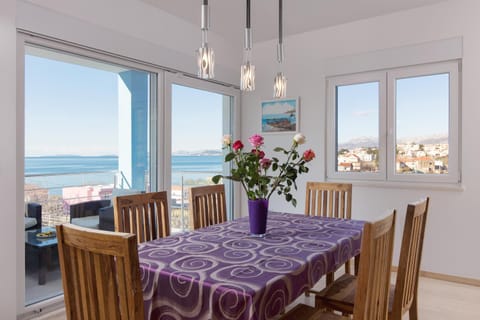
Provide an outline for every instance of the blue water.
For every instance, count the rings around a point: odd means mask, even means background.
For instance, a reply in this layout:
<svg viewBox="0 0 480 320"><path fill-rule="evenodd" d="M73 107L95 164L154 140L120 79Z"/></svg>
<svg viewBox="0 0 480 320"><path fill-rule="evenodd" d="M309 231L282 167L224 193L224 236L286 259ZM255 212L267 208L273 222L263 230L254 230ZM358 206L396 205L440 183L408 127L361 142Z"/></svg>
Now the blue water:
<svg viewBox="0 0 480 320"><path fill-rule="evenodd" d="M25 183L32 184L45 188L50 188L49 193L54 194L61 194L61 187L70 186L76 186L88 184L93 185L106 185L114 183L114 176L118 169L118 156L42 156L40 157L25 157ZM177 185L181 185L182 177L186 180L190 179L194 180L205 179L222 170L223 156L172 156L172 184ZM37 177L32 175L42 175Z"/></svg>

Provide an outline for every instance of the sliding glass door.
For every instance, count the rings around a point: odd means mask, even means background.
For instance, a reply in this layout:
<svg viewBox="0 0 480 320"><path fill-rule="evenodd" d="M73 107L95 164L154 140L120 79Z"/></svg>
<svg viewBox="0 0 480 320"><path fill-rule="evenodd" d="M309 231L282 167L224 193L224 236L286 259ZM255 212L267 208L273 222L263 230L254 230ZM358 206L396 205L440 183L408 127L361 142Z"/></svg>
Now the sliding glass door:
<svg viewBox="0 0 480 320"><path fill-rule="evenodd" d="M109 207L112 194L126 192L155 190L156 176L151 174L151 164L156 162L150 157L157 152L151 152L152 140L156 140L156 128L152 127L151 114L155 114L157 75L151 72L38 46L25 46L25 168L24 193L26 213L25 224L25 304L29 305L63 293L58 261L56 238L42 239L37 234L53 230L58 223L69 222L97 229L113 230L113 210L109 209L109 214L78 218L71 216L71 208L79 204L100 203L105 207Z"/></svg>
<svg viewBox="0 0 480 320"><path fill-rule="evenodd" d="M189 202L189 189L193 186L212 184L211 178L215 175L222 174L228 170L224 161L224 156L222 148L222 137L226 134L235 135L234 114L236 112L235 103L238 99L238 92L221 86L203 82L189 78L167 77L166 89L167 103L167 108L170 112L171 134L170 180L171 186L171 225L172 233L190 229ZM226 185L227 199L227 210L231 219L234 213L233 191L231 181L223 181Z"/></svg>

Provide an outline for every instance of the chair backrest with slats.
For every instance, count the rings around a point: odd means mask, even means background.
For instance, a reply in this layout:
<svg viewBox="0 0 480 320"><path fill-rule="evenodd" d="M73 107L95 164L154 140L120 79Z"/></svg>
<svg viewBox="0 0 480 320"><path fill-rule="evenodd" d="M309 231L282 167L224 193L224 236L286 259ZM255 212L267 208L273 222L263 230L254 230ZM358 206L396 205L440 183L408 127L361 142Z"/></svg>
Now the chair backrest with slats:
<svg viewBox="0 0 480 320"><path fill-rule="evenodd" d="M305 216L318 216L351 219L352 188L352 184L344 183L309 182L307 182L306 189Z"/></svg>
<svg viewBox="0 0 480 320"><path fill-rule="evenodd" d="M67 223L56 227L57 233L59 257L61 270L67 319L72 320L143 320L144 316L142 288L140 278L139 260L135 235L123 233L116 233L85 228Z"/></svg>
<svg viewBox="0 0 480 320"><path fill-rule="evenodd" d="M429 204L429 197L408 205L407 208L404 229L397 275L392 310L393 319L401 319L401 317L410 307L417 293L421 259L422 254L423 242Z"/></svg>
<svg viewBox="0 0 480 320"><path fill-rule="evenodd" d="M190 222L193 229L201 228L227 221L225 190L223 183L218 185L212 185L196 187L192 187L190 190Z"/></svg>
<svg viewBox="0 0 480 320"><path fill-rule="evenodd" d="M365 224L362 236L361 255L356 293L354 305L354 320L382 320L387 319L388 311L388 297L390 285L390 274L392 262L392 257L394 244L395 210L391 210L385 218L375 222Z"/></svg>
<svg viewBox="0 0 480 320"><path fill-rule="evenodd" d="M120 196L114 197L114 213L115 231L122 232L127 232L136 234L138 243L140 243L168 236L170 232L167 191L155 192Z"/></svg>

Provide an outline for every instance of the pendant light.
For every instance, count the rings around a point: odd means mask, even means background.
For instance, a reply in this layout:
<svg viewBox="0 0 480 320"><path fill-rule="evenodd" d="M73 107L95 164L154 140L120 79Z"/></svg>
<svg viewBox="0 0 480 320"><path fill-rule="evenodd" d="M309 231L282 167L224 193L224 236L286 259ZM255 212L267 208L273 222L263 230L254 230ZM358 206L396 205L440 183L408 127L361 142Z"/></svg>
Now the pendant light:
<svg viewBox="0 0 480 320"><path fill-rule="evenodd" d="M278 30L279 32L277 48L277 60L279 63L281 69L282 65L284 52L283 49L283 0L279 0L279 17ZM273 93L274 98L285 98L286 94L287 79L281 70L276 74L274 81L274 95Z"/></svg>
<svg viewBox="0 0 480 320"><path fill-rule="evenodd" d="M208 41L207 36L209 25L209 15L208 0L203 0L201 8L201 20L202 42L201 47L197 51L198 73L198 77L205 79L210 79L214 78L214 54L213 49L208 47Z"/></svg>
<svg viewBox="0 0 480 320"><path fill-rule="evenodd" d="M246 0L246 23L244 45L244 63L241 67L241 71L240 88L243 91L253 91L255 88L255 65L251 64L252 46L252 35L250 14L251 0Z"/></svg>

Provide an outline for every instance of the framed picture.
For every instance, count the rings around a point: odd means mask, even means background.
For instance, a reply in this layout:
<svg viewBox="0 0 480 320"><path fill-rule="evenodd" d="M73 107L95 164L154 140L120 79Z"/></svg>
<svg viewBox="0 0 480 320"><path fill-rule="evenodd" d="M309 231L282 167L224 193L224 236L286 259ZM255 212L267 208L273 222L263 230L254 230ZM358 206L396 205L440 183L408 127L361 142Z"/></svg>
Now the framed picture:
<svg viewBox="0 0 480 320"><path fill-rule="evenodd" d="M299 98L283 98L285 99L280 99L261 102L262 114L261 124L262 126L262 133L272 133L295 132L299 132Z"/></svg>

